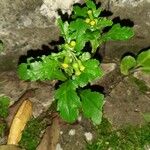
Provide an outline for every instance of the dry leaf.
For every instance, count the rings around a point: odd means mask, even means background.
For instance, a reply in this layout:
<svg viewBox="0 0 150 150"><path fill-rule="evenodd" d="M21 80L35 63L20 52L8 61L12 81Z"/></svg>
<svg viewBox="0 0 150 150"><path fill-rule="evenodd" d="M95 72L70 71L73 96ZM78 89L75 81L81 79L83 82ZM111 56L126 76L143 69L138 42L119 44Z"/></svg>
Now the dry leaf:
<svg viewBox="0 0 150 150"><path fill-rule="evenodd" d="M10 127L10 132L8 138L7 144L12 144L17 145L21 138L22 132L24 129L28 120L29 120L32 114L32 102L29 100L25 100L21 105L18 110L12 122L11 129Z"/></svg>

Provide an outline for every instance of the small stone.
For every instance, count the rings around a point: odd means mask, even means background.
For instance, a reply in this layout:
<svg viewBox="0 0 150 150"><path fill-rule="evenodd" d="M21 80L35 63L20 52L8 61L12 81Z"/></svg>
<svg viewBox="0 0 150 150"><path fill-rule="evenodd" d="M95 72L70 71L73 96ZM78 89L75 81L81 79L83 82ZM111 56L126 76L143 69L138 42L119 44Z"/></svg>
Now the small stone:
<svg viewBox="0 0 150 150"><path fill-rule="evenodd" d="M75 129L71 129L69 132L70 137L71 136L74 136L75 134Z"/></svg>
<svg viewBox="0 0 150 150"><path fill-rule="evenodd" d="M108 74L109 73L116 69L117 66L116 63L102 63L101 66L104 72L104 74Z"/></svg>
<svg viewBox="0 0 150 150"><path fill-rule="evenodd" d="M60 144L58 143L56 146L56 150L63 150Z"/></svg>
<svg viewBox="0 0 150 150"><path fill-rule="evenodd" d="M84 134L86 138L87 141L91 141L93 138L93 137L92 133L88 132L84 132L86 133Z"/></svg>
<svg viewBox="0 0 150 150"><path fill-rule="evenodd" d="M64 134L63 133L63 131L60 131L60 135Z"/></svg>
<svg viewBox="0 0 150 150"><path fill-rule="evenodd" d="M82 118L82 116L79 116L77 120L80 122L81 122Z"/></svg>

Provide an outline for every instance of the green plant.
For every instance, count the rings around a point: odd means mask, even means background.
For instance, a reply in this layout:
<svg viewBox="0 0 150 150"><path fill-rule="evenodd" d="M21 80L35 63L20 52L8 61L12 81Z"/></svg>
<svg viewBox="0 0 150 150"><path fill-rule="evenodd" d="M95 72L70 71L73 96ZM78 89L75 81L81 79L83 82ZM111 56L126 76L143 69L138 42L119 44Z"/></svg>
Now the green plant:
<svg viewBox="0 0 150 150"><path fill-rule="evenodd" d="M8 116L8 110L10 102L10 101L9 97L5 96L0 96L0 117L5 118Z"/></svg>
<svg viewBox="0 0 150 150"><path fill-rule="evenodd" d="M101 12L101 8L96 9L96 6L92 0L86 0L86 7L74 6L73 10L73 14L71 16L72 22L65 21L64 23L60 17L56 22L60 29L61 35L64 39L64 43L58 46L58 53L53 53L47 56L37 57L37 59L31 58L27 58L27 63L23 63L19 65L18 70L18 74L21 80L29 80L33 81L40 80L51 80L55 79L63 82L55 92L55 98L57 101L57 111L59 111L62 118L67 121L71 123L75 121L78 116L80 111L82 111L85 117L90 118L95 124L99 124L101 122L102 112L102 108L104 104L104 95L98 92L94 92L89 89L86 89L87 84L98 78L102 77L103 73L99 61L91 57L95 54L98 47L103 43L109 40L125 40L131 38L134 34L132 29L128 27L121 27L120 24L113 24L113 22L105 17L100 17ZM90 43L91 47L91 50L85 47L86 43ZM110 27L109 32L103 32L106 27Z"/></svg>
<svg viewBox="0 0 150 150"><path fill-rule="evenodd" d="M149 49L145 51L144 51L137 55L137 57L135 58L129 55L124 57L121 61L120 68L122 74L127 75L132 72L135 72L137 70L141 70L146 73L150 73L150 49Z"/></svg>

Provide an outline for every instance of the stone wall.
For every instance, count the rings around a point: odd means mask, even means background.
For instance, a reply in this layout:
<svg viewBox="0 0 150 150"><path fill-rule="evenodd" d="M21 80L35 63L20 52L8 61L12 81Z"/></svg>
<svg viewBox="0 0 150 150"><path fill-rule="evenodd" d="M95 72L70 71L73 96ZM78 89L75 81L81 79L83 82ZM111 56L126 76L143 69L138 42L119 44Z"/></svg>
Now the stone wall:
<svg viewBox="0 0 150 150"><path fill-rule="evenodd" d="M110 59L118 58L122 57L122 55L128 52L131 52L136 53L143 49L150 47L150 0L109 0L108 4L109 6L108 7L111 12L113 12L113 15L110 17L113 18L119 17L120 21L125 24L127 25L131 25L133 21L134 25L135 36L130 40L121 42L110 42L106 43L105 52L105 56L109 58Z"/></svg>
<svg viewBox="0 0 150 150"><path fill-rule="evenodd" d="M1 9L0 18L0 40L2 40L5 46L4 52L0 52L0 71L7 70L16 69L18 61L20 55L26 54L27 51L31 49L41 49L42 45L46 45L53 40L57 40L59 37L59 32L57 28L54 23L54 18L58 16L56 10L61 9L63 13L68 12L66 13L71 13L71 6L76 2L83 2L78 0L63 0L63 4L61 0L26 0L22 1L18 0L1 0L0 5L0 11ZM142 49L150 46L150 11L149 12L150 4L150 0L97 0L97 3L101 2L103 8L113 12L111 18L120 17L120 19L129 19L134 22L135 37L128 41L122 42L109 42L104 45L104 49L102 50L104 55L104 60L115 58L119 58L125 53L129 51L137 52Z"/></svg>

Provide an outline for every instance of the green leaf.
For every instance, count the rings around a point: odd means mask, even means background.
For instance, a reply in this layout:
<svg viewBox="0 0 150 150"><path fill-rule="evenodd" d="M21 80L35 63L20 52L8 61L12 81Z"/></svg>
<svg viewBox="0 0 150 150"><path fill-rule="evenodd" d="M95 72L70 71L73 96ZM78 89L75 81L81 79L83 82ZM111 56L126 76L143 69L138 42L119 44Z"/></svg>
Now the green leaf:
<svg viewBox="0 0 150 150"><path fill-rule="evenodd" d="M58 25L61 32L61 34L64 38L66 42L67 42L67 41L69 37L69 30L68 32L69 28L69 25L67 21L63 23L62 19L60 18L58 18L57 21L57 25Z"/></svg>
<svg viewBox="0 0 150 150"><path fill-rule="evenodd" d="M81 74L81 75L75 77L74 80L75 81L73 81L76 86L84 87L85 86L90 82L97 78L102 76L103 74L103 72L99 65L99 62L98 61L94 59L89 59L91 60L88 60L84 62L83 63L83 67L84 65L85 69Z"/></svg>
<svg viewBox="0 0 150 150"><path fill-rule="evenodd" d="M5 96L0 96L0 117L6 118L8 115L8 110L10 102L10 101L9 97Z"/></svg>
<svg viewBox="0 0 150 150"><path fill-rule="evenodd" d="M87 43L86 34L86 30L90 27L86 24L88 23L85 23L83 19L77 19L77 20L70 23L69 29L73 32L71 36L69 37L76 39L76 44L75 49L78 53L80 51L84 48L86 41Z"/></svg>
<svg viewBox="0 0 150 150"><path fill-rule="evenodd" d="M94 53L99 46L101 44L99 38L100 40L100 31L98 30L93 31L87 30L86 33L86 37L87 41L90 41L92 48L92 53Z"/></svg>
<svg viewBox="0 0 150 150"><path fill-rule="evenodd" d="M102 18L98 19L97 27L101 29L108 26L112 26L113 24L112 20L110 20L106 18Z"/></svg>
<svg viewBox="0 0 150 150"><path fill-rule="evenodd" d="M141 69L145 72L150 73L150 48L149 50L141 52L138 56L137 59L137 65L141 67Z"/></svg>
<svg viewBox="0 0 150 150"><path fill-rule="evenodd" d="M83 35L78 35L78 37L76 39L76 45L74 49L78 52L81 52L79 51L83 50L83 48L84 48L87 41L86 36L86 34L81 34Z"/></svg>
<svg viewBox="0 0 150 150"><path fill-rule="evenodd" d="M107 33L103 34L102 38L103 38L104 41L113 40L125 40L129 39L134 36L134 33L132 28L128 27L121 27L120 24L117 24L113 25L113 26Z"/></svg>
<svg viewBox="0 0 150 150"><path fill-rule="evenodd" d="M60 116L65 120L68 122L72 123L73 122L77 119L79 113L78 109L80 108L81 104L80 99L77 94L76 92L76 88L72 81L70 80L66 81L65 83L61 84L61 85L57 91L56 89L55 98L58 100L57 105L57 109L60 113Z"/></svg>
<svg viewBox="0 0 150 150"><path fill-rule="evenodd" d="M91 58L91 54L88 52L83 52L85 53L81 53L83 54L79 57L81 61L86 61L90 59Z"/></svg>
<svg viewBox="0 0 150 150"><path fill-rule="evenodd" d="M86 39L89 40L99 39L100 37L100 31L98 30L93 31L89 30L87 30L86 33Z"/></svg>
<svg viewBox="0 0 150 150"><path fill-rule="evenodd" d="M91 119L95 124L99 124L101 123L102 115L102 108L104 104L104 95L97 92L90 92L92 91L88 89L83 91L80 94L81 99L82 103L83 112L84 116Z"/></svg>
<svg viewBox="0 0 150 150"><path fill-rule="evenodd" d="M96 40L90 40L90 41L92 48L92 53L95 53L100 44L101 44L99 39L94 39Z"/></svg>
<svg viewBox="0 0 150 150"><path fill-rule="evenodd" d="M121 71L122 74L127 75L129 74L129 70L135 67L136 65L136 61L134 57L130 56L125 56L121 61L120 67Z"/></svg>
<svg viewBox="0 0 150 150"><path fill-rule="evenodd" d="M102 9L100 8L96 9L98 10L93 10L93 14L96 19L101 13Z"/></svg>
<svg viewBox="0 0 150 150"><path fill-rule="evenodd" d="M25 63L23 63L18 66L18 70L17 70L19 78L23 80L28 80L29 79L28 74L27 64Z"/></svg>
<svg viewBox="0 0 150 150"><path fill-rule="evenodd" d="M29 80L33 81L40 80L51 80L55 79L62 80L62 81L66 80L66 78L65 76L59 67L60 67L61 64L56 60L52 59L48 56L42 56L41 59L41 61L33 61L35 62L28 61L28 63L26 64L24 63L19 65L18 70L18 74L20 78L20 79L25 80Z"/></svg>
<svg viewBox="0 0 150 150"><path fill-rule="evenodd" d="M80 18L76 19L77 20L71 22L69 28L71 31L76 31L76 36L81 35L84 33L85 33L85 32L89 27L89 26L83 19Z"/></svg>
<svg viewBox="0 0 150 150"><path fill-rule="evenodd" d="M73 17L86 17L87 15L88 8L86 7L84 7L82 8L78 6L74 6L73 9L74 13Z"/></svg>
<svg viewBox="0 0 150 150"><path fill-rule="evenodd" d="M87 0L85 1L87 6L87 7L93 10L96 10L96 6L94 2L91 0Z"/></svg>
<svg viewBox="0 0 150 150"><path fill-rule="evenodd" d="M145 73L149 74L150 72L150 66L146 66L148 67L141 67L140 69Z"/></svg>

